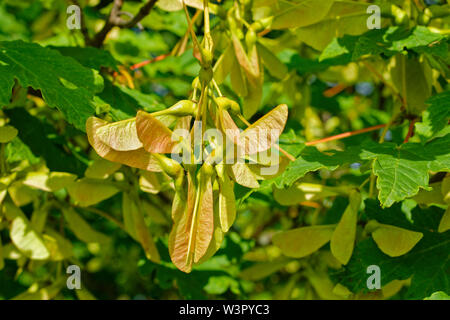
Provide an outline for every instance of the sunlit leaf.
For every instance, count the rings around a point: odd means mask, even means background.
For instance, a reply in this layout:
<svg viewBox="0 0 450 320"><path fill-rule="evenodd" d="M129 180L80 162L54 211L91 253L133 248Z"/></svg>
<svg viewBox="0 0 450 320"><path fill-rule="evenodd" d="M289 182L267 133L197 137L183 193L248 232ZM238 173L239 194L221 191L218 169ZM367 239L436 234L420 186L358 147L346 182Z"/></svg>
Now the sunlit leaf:
<svg viewBox="0 0 450 320"><path fill-rule="evenodd" d="M313 226L294 229L275 234L272 239L273 243L280 248L284 255L295 258L299 258L307 256L321 248L324 245L331 239L334 229L334 225L323 225L319 226Z"/></svg>
<svg viewBox="0 0 450 320"><path fill-rule="evenodd" d="M18 133L17 129L11 126L1 126L0 129L0 143L5 143L9 142L14 139L17 135Z"/></svg>
<svg viewBox="0 0 450 320"><path fill-rule="evenodd" d="M423 234L419 232L412 231L394 226L386 225L381 225L371 234L378 247L386 254L392 257L397 257L405 254L411 250L422 238Z"/></svg>
<svg viewBox="0 0 450 320"><path fill-rule="evenodd" d="M87 178L83 178L71 184L67 188L67 190L72 199L80 206L89 206L100 202L111 197L117 193L119 189L110 183L105 181Z"/></svg>
<svg viewBox="0 0 450 320"><path fill-rule="evenodd" d="M357 220L358 216L358 212L361 202L361 194L357 191L353 191L350 195L350 202L348 206L342 216L331 238L330 245L331 251L334 256L343 264L347 264L351 257L353 251L356 235Z"/></svg>
<svg viewBox="0 0 450 320"><path fill-rule="evenodd" d="M87 243L97 243L104 244L109 242L110 238L103 234L95 230L72 208L64 209L62 210L64 217L67 222L69 228L75 235L79 239Z"/></svg>

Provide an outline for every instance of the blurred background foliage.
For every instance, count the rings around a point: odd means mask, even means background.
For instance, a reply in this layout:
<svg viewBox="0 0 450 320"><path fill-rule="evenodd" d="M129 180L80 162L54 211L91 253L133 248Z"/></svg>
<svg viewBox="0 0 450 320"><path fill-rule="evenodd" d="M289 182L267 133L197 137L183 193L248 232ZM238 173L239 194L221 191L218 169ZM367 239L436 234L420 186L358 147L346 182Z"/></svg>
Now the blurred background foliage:
<svg viewBox="0 0 450 320"><path fill-rule="evenodd" d="M137 170L113 165L99 158L90 147L82 129L67 122L63 114L45 102L39 88L23 88L15 84L12 102L1 112L3 125L7 123L18 130L18 136L5 146L4 155L13 175L3 176L2 189L3 215L24 215L34 227L41 227L48 249L54 241L49 260L35 260L11 243L8 219L0 219L0 260L0 298L66 299L276 299L407 298L411 277L402 275L375 292L349 292L336 285L343 267L332 255L328 244L321 250L300 259L287 257L272 242L272 236L279 231L320 224L337 224L349 202L345 193L314 193L293 204L282 205L271 183L263 183L259 189L253 190L236 185L235 191L239 206L237 219L217 254L188 274L176 269L168 257L167 240L171 225L170 213L172 192L168 178L162 174L148 177ZM140 25L129 29L113 28L101 48L85 48L82 32L66 28L67 8L73 2L60 0L0 0L0 41L22 40L50 48L60 54L48 55L48 64L70 69L70 57L95 75L101 75L99 88L90 91L96 114L115 121L133 117L137 110L158 111L190 96L192 83L200 69L189 40L186 49L167 57L188 32L184 10L168 11L157 5ZM375 56L370 61L372 71L358 61L318 60L323 48L307 37L307 31L294 28L280 28L260 36L261 42L281 61L282 76L266 67L260 107L252 118L256 119L281 102L289 105L290 117L279 143L296 157L304 147L304 143L341 133L388 123L400 104L389 87L373 74L374 69L388 80L389 57ZM122 222L123 184L140 186L145 220L161 256L160 264L148 260L140 244L127 233ZM360 163L350 163L331 171L325 167L305 175L300 182L348 190L360 186L371 174ZM89 33L100 30L111 9L111 0L79 0ZM379 140L381 129L318 145L319 150L334 149L341 150L360 145L367 139ZM81 192L91 192L92 199L87 199L70 188L47 188L52 172L58 173L52 178L67 182L87 176ZM66 267L72 264L80 265L82 272L82 290L66 289ZM387 130L385 141L401 144L409 129L406 121ZM227 24L219 17L212 14L217 59L226 47L219 42ZM433 92L448 90L448 72L434 69ZM225 95L243 103L228 77L221 86ZM125 1L122 11L135 13L142 6L142 1ZM410 212L420 201L408 198L396 210ZM370 219L363 215L358 225L357 239L365 238L364 224ZM432 23L448 31L450 20L448 16ZM391 1L408 12L415 1ZM446 5L444 1L418 1L425 6ZM217 7L230 8L233 1L212 2ZM253 0L255 7L269 5L275 1ZM446 207L444 202L432 207L441 215ZM424 299L433 292L419 292L412 297ZM35 74L44 73L44 65L35 64ZM202 34L202 17L195 24L198 34ZM34 50L31 46L27 59L33 64ZM351 35L366 33L355 25ZM89 80L80 72L78 86ZM366 5L371 1L346 1ZM333 31L333 24L320 30ZM255 10L254 14L264 15L264 10ZM190 7L189 11L192 17L197 9ZM151 60L140 68L134 65ZM101 181L114 181L113 187ZM392 22L383 18L384 27ZM72 209L76 218L69 219ZM312 38L323 36L313 33Z"/></svg>

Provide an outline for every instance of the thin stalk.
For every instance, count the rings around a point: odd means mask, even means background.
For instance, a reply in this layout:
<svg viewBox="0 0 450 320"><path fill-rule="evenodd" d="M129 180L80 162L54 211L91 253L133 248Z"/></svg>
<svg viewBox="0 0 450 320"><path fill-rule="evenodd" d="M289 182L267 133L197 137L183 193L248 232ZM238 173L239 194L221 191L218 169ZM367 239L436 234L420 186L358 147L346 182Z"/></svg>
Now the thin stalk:
<svg viewBox="0 0 450 320"><path fill-rule="evenodd" d="M318 140L307 142L305 144L306 146L310 146L315 145L321 143L338 140L352 136L361 134L377 130L383 128L387 127L386 126L385 124L380 124L382 125L378 125L366 128L348 132L343 133L325 138L320 139Z"/></svg>

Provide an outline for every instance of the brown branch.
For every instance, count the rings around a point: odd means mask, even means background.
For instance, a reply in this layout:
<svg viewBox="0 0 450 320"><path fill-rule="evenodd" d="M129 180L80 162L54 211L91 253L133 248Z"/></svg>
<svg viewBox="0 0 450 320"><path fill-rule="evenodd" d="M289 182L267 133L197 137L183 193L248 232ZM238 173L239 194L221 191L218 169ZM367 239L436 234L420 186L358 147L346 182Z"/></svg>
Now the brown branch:
<svg viewBox="0 0 450 320"><path fill-rule="evenodd" d="M101 47L109 32L115 27L125 28L129 28L133 27L137 24L150 13L155 4L157 0L149 0L141 7L139 11L132 19L128 20L124 20L120 17L122 14L121 9L123 5L124 0L114 0L113 8L112 8L108 18L103 27L94 37L91 41L87 44L94 47Z"/></svg>
<svg viewBox="0 0 450 320"><path fill-rule="evenodd" d="M411 120L410 121L408 132L405 139L403 143L405 143L409 142L409 140L414 134L414 126L417 120L415 119Z"/></svg>

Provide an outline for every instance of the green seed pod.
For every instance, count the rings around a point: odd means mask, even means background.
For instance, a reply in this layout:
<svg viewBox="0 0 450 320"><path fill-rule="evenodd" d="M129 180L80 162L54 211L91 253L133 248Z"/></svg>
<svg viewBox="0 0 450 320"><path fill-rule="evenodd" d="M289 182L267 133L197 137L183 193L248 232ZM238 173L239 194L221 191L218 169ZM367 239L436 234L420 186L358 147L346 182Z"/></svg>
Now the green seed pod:
<svg viewBox="0 0 450 320"><path fill-rule="evenodd" d="M212 65L213 56L211 52L203 48L201 48L202 63L201 61L201 63L203 68L206 69L210 69Z"/></svg>
<svg viewBox="0 0 450 320"><path fill-rule="evenodd" d="M163 171L171 177L173 178L177 178L179 174L183 172L183 169L181 165L176 161L172 159L160 154L154 153L153 156L158 160Z"/></svg>
<svg viewBox="0 0 450 320"><path fill-rule="evenodd" d="M250 28L247 32L245 37L245 41L247 46L247 48L251 48L255 45L257 40L257 36L254 30Z"/></svg>
<svg viewBox="0 0 450 320"><path fill-rule="evenodd" d="M199 75L199 78L202 83L208 83L212 80L213 76L213 71L211 67L207 68L201 68Z"/></svg>
<svg viewBox="0 0 450 320"><path fill-rule="evenodd" d="M230 111L233 115L240 114L240 108L239 104L235 101L225 97L218 97L217 99L216 97L216 102L223 110Z"/></svg>
<svg viewBox="0 0 450 320"><path fill-rule="evenodd" d="M261 19L257 21L260 25L261 23L262 29L265 29L270 28L273 20L273 16L271 17L269 17Z"/></svg>
<svg viewBox="0 0 450 320"><path fill-rule="evenodd" d="M254 22L250 25L250 29L251 29L255 32L263 31L264 27L261 21L256 21Z"/></svg>
<svg viewBox="0 0 450 320"><path fill-rule="evenodd" d="M185 186L184 185L184 172L180 171L180 172L176 178L175 179L175 190L180 194L184 194Z"/></svg>
<svg viewBox="0 0 450 320"><path fill-rule="evenodd" d="M166 110L169 112L166 114L168 114L180 117L186 116L190 115L195 116L196 112L196 106L197 106L193 101L189 100L181 100Z"/></svg>
<svg viewBox="0 0 450 320"><path fill-rule="evenodd" d="M210 164L206 162L202 165L201 170L206 177L211 177L215 174L215 170L213 166L213 165Z"/></svg>

